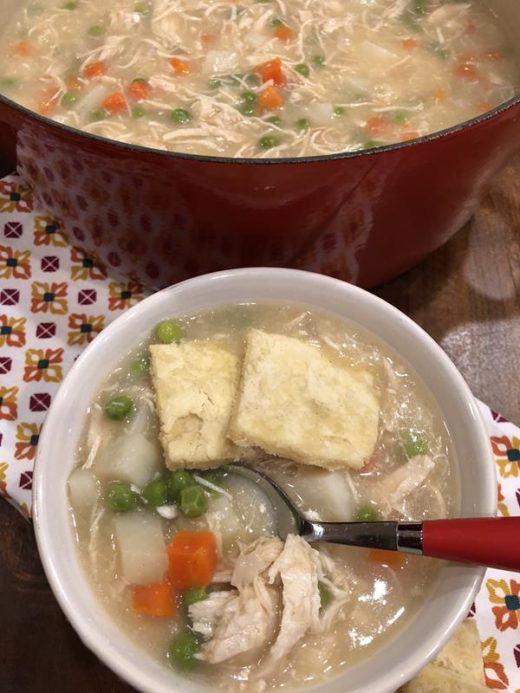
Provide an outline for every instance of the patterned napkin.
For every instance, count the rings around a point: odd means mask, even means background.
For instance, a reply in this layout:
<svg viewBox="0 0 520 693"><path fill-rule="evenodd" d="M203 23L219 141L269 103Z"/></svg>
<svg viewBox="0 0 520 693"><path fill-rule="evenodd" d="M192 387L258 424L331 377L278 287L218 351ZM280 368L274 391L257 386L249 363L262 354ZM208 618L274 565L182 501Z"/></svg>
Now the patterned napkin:
<svg viewBox="0 0 520 693"><path fill-rule="evenodd" d="M93 259L70 247L64 232L55 221L34 209L31 191L18 176L10 176L0 181L0 493L28 518L30 514L33 464L41 425L59 384L79 353L110 321L145 295L142 287L131 281L112 280ZM489 570L470 614L476 618L481 638L486 683L489 688L510 693L520 693L520 574ZM498 512L503 516L520 515L520 429L479 403L488 431L498 473Z"/></svg>

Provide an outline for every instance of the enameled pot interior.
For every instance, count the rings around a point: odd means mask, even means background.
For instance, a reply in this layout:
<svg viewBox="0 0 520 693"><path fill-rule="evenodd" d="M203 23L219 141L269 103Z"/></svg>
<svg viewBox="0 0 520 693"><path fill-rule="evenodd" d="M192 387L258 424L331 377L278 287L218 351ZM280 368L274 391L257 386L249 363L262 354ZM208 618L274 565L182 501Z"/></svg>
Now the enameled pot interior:
<svg viewBox="0 0 520 693"><path fill-rule="evenodd" d="M418 143L431 141L452 133L458 132L465 129L469 125L477 123L510 108L520 108L520 93L517 93L514 97L486 113L443 130L429 134L419 139L361 151L325 155L321 156L254 159L205 156L157 150L135 145L126 144L111 140L113 146L128 151L134 152L138 155L141 151L163 156L193 160L211 161L216 163L253 164L261 165L272 164L302 163L308 161L317 161L352 158L364 156L374 156L382 152L414 146ZM515 52L520 70L520 4L514 0L490 0L487 4L502 21L507 41ZM50 127L76 133L86 140L108 141L106 139L89 133L80 132L69 127L52 121L21 106L0 94L0 106L3 101L16 111L31 115L35 119L45 123ZM20 5L20 0L3 0L4 5L0 10L0 27L5 26L14 16Z"/></svg>

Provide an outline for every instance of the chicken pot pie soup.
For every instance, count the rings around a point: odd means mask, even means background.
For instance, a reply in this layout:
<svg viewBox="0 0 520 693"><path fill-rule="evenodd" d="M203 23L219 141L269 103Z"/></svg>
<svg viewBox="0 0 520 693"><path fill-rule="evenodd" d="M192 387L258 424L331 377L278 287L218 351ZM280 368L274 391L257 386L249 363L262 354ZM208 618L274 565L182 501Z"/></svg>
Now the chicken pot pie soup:
<svg viewBox="0 0 520 693"><path fill-rule="evenodd" d="M171 151L231 157L294 157L354 151L410 140L470 119L512 98L519 88L518 56L514 57L515 40L485 2L436 0L244 0L113 0L108 5L97 0L30 0L22 3L18 14L6 28L0 48L0 93L58 122L110 139Z"/></svg>
<svg viewBox="0 0 520 693"><path fill-rule="evenodd" d="M411 369L390 348L354 323L295 304L260 303L234 306L163 321L126 357L104 384L89 410L85 431L68 484L71 512L83 565L100 600L122 629L153 657L213 690L254 691L311 686L372 655L404 626L428 596L438 577L438 563L428 558L324 544L310 545L293 534L283 541L276 535L276 522L270 502L253 482L229 471L229 462L261 468L279 482L307 517L327 521L442 518L455 514L458 498L454 456L447 427L434 401Z"/></svg>

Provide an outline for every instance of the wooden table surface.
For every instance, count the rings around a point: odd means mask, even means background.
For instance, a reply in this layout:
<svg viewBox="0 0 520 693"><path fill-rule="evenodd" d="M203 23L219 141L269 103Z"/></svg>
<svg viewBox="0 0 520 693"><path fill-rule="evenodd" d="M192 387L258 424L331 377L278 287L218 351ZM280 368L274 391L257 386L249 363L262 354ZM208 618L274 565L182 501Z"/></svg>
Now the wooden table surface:
<svg viewBox="0 0 520 693"><path fill-rule="evenodd" d="M475 217L447 244L418 267L379 289L375 292L392 303L414 319L441 344L461 371L475 394L511 420L520 422L520 318L520 156L494 180ZM133 690L121 682L84 647L62 614L47 584L38 556L31 526L6 503L0 500L0 693L120 692Z"/></svg>

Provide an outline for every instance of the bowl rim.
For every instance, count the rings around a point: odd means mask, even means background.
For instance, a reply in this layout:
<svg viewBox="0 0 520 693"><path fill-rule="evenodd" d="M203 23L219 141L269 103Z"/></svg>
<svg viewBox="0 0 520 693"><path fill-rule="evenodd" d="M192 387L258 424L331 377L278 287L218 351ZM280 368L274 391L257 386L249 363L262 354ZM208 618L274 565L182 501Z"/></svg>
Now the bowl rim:
<svg viewBox="0 0 520 693"><path fill-rule="evenodd" d="M506 101L483 113L445 128L408 141L398 142L367 149L304 157L271 157L259 158L245 157L235 158L231 157L195 154L156 149L142 145L126 143L113 139L95 134L55 121L20 104L4 94L0 93L0 103L28 118L57 131L57 136L64 132L80 141L89 142L107 147L112 146L124 153L137 155L156 156L183 160L216 164L265 165L283 165L303 163L319 163L371 156L384 152L400 150L445 139L464 130L478 126L515 107L520 105L520 92Z"/></svg>
<svg viewBox="0 0 520 693"><path fill-rule="evenodd" d="M397 319L424 343L426 349L434 349L437 358L464 396L468 420L474 421L472 434L479 439L478 445L482 450L482 458L488 458L490 464L480 470L485 478L486 497L480 499L485 514L494 515L496 511L495 495L496 475L482 418L476 401L464 379L442 348L414 321L392 305L368 291L334 278L306 271L281 268L242 268L212 273L189 279L154 293L119 316L103 330L104 341L116 334L125 319L146 311L152 301L161 301L161 297L199 285L211 290L212 284L231 279L237 281L263 277L266 283L272 278L273 273L313 283L315 287L328 285L355 295L363 294L367 300ZM126 667L132 662L112 649L105 648L98 640L99 628L80 608L81 600L70 597L54 564L53 554L49 547L53 539L46 524L46 517L53 512L46 509L42 491L48 467L43 461L55 413L64 406L66 386L76 379L81 380L82 363L91 358L105 342L95 339L78 357L58 389L42 429L34 468L33 487L33 517L37 546L44 570L54 595L64 613L86 646L115 673L141 690L152 692L167 690L153 684L146 672L141 672L134 666L130 674ZM371 689L371 693L389 693L412 677L431 659L454 632L466 615L483 579L486 568L477 566L467 566L467 578L459 599L450 611L450 618L439 641L421 644L421 656L418 663L412 655L401 663L399 678L395 675L389 686L385 683ZM73 553L74 562L83 570L78 553ZM314 691L335 680L319 681ZM69 556L76 548L71 545L67 549ZM408 621L403 628L409 628L412 622ZM139 651L139 646L133 642L134 649ZM114 621L106 611L107 620ZM172 681L172 690L176 690Z"/></svg>

